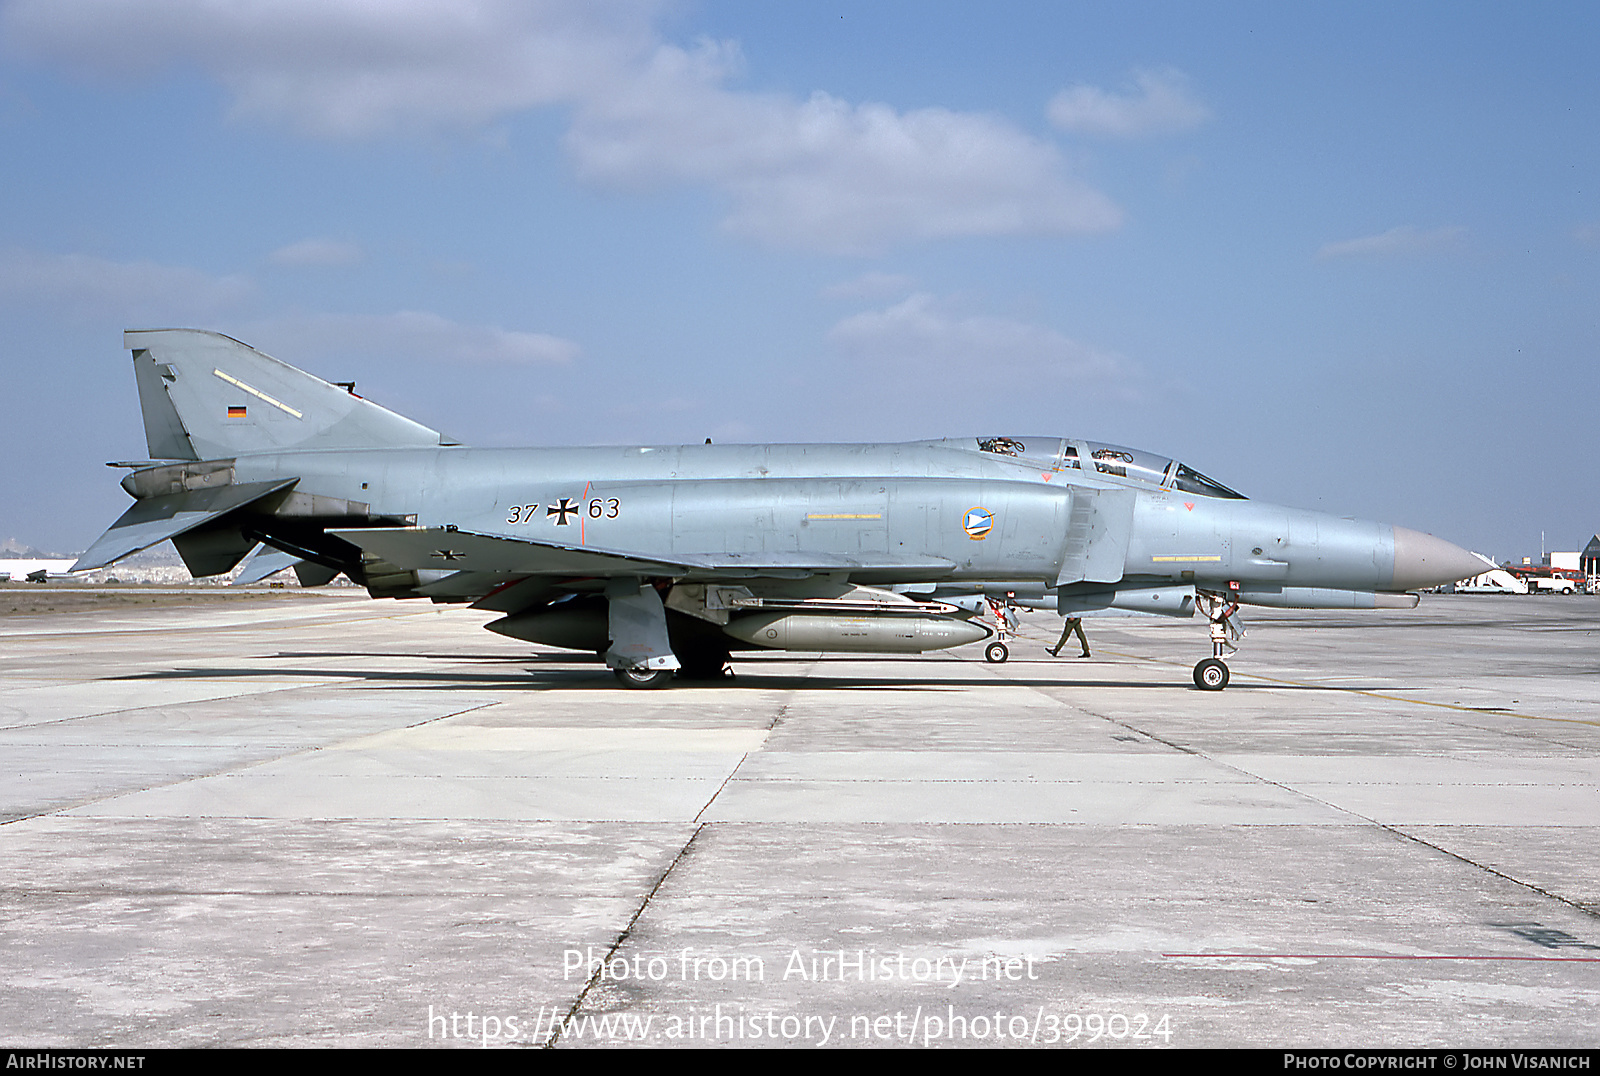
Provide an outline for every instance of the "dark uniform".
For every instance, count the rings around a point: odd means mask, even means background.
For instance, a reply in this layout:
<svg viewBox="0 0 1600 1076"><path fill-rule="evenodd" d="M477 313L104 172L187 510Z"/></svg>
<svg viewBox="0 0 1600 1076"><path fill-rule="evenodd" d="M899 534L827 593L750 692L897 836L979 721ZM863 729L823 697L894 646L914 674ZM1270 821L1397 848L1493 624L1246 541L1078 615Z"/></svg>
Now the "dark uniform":
<svg viewBox="0 0 1600 1076"><path fill-rule="evenodd" d="M1068 617L1065 622L1064 629L1059 641L1054 647L1046 649L1053 656L1057 656L1072 634L1076 633L1082 647L1081 657L1089 657L1090 653L1087 641L1081 626L1081 618L1075 617Z"/></svg>

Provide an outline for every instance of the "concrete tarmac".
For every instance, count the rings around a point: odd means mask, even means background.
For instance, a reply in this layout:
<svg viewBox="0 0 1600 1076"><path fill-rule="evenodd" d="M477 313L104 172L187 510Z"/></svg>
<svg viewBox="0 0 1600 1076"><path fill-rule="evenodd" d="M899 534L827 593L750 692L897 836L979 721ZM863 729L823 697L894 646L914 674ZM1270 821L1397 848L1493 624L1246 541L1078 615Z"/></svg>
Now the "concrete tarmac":
<svg viewBox="0 0 1600 1076"><path fill-rule="evenodd" d="M1031 613L1006 665L984 664L979 646L916 658L776 654L738 662L734 681L626 691L601 667L482 632L487 615L344 593L0 618L0 1045L27 1047L559 1045L1597 1047L1600 1036L1600 598L1425 596L1419 610L1335 613L1253 611L1225 693L1195 691L1190 668L1210 651L1203 621L1085 620L1093 658L1049 658L1060 618Z"/></svg>

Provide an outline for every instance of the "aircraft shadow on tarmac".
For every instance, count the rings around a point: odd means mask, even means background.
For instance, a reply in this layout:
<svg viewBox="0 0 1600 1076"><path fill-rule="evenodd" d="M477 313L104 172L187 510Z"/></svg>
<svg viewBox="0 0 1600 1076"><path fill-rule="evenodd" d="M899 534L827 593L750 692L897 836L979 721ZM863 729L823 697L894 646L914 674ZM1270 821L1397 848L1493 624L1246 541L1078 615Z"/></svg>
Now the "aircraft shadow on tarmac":
<svg viewBox="0 0 1600 1076"><path fill-rule="evenodd" d="M194 667L136 673L104 678L110 681L170 680L276 677L321 678L410 685L438 690L495 688L536 690L565 689L609 689L615 682L605 667L528 668L530 662L570 666L578 662L564 655L448 655L439 659L455 662L502 662L517 668L499 672L381 670L372 668ZM812 671L801 677L783 671L751 669L759 660L740 662L733 676L720 679L683 679L676 689L713 688L720 690L800 691L843 690L948 691L1012 686L1032 688L1083 688L1196 692L1187 678L1157 681L1071 677L949 677L933 681L853 674L832 675L816 666L828 664L828 658L807 662ZM1257 683L1235 681L1237 689L1349 694L1375 690L1404 691L1408 688L1392 684L1354 684L1320 685L1277 682ZM371 658L428 660L429 655L329 651L279 653L274 658ZM926 664L928 659L874 657L875 663L887 660ZM793 658L767 661L767 665L799 665ZM955 659L931 659L944 664L962 663Z"/></svg>

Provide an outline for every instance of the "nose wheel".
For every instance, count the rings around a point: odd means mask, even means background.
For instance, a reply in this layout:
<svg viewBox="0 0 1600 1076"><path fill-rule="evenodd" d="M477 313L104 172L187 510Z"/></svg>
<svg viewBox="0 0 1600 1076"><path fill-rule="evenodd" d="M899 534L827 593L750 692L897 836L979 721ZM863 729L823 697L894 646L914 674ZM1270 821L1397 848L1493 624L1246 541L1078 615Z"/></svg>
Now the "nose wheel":
<svg viewBox="0 0 1600 1076"><path fill-rule="evenodd" d="M1220 691L1226 687L1229 681L1229 668L1220 658L1213 657L1202 660L1195 666L1193 676L1195 684L1201 691Z"/></svg>
<svg viewBox="0 0 1600 1076"><path fill-rule="evenodd" d="M997 641L989 644L985 650L985 660L990 663L1005 663L1009 656L1009 650L1005 643Z"/></svg>

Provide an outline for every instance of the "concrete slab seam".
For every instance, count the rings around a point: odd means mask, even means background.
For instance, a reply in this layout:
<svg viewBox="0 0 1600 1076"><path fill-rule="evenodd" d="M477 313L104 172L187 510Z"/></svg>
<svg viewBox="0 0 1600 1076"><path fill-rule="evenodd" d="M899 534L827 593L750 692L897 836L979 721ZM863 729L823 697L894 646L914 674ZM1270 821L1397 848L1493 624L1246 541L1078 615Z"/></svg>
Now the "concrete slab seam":
<svg viewBox="0 0 1600 1076"><path fill-rule="evenodd" d="M677 866L688 853L708 823L700 821L747 760L751 752L745 752L697 813L694 820L696 828L671 862L658 878L611 946L570 1007L564 1020L554 1024L549 1038L542 1044L543 1048L553 1048L558 1042L563 1028L573 1020L591 990L600 982L607 964L631 936L636 925L657 893ZM786 701L780 705L766 731L770 733L785 716L790 704Z"/></svg>
<svg viewBox="0 0 1600 1076"><path fill-rule="evenodd" d="M295 750L269 758L253 760L245 765L229 767L209 773L187 775L165 783L155 784L131 792L123 790L107 795L90 797L50 809L14 818L0 819L1 826L75 810L92 804L112 801L130 795L137 795L165 788L171 788L195 781L212 779L230 773L243 772L299 756L327 750L324 745ZM413 728L454 717L499 704L498 702L484 702L403 728ZM78 715L82 717L105 715ZM147 706L130 709L147 709ZM56 722L46 722L40 724L52 724Z"/></svg>
<svg viewBox="0 0 1600 1076"><path fill-rule="evenodd" d="M1357 819L1403 840L1415 843L1542 896L1556 901L1593 918L1600 918L1600 909L1567 898L1400 829L1324 799L1304 790L1255 774L1236 765L1214 758L1199 750L1171 742L1128 723L1079 707L1073 707L1078 711L1133 732L1181 752L1193 755L1258 782L1276 787L1290 794L1309 800L1335 812ZM1403 702L1415 701L1352 689L1336 689ZM1424 704L1454 709L1469 709L1448 704ZM1043 689L1033 688L1047 698L1051 698ZM1598 724L1594 722L1574 722L1585 724Z"/></svg>

